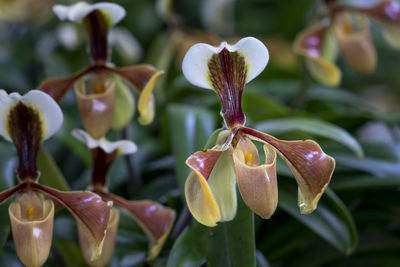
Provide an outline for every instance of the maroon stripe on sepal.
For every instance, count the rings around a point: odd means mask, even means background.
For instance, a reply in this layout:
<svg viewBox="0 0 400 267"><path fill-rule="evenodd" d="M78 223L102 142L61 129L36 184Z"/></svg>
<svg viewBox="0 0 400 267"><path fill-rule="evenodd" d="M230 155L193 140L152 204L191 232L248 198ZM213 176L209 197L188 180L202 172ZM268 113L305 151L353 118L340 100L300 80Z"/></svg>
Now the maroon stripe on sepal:
<svg viewBox="0 0 400 267"><path fill-rule="evenodd" d="M222 108L221 109L221 113L228 128L233 128L238 125L243 125L245 122L245 116L242 110L241 101L243 89L247 78L247 70L244 57L237 52L229 52L225 47L220 53L212 56L208 63L210 80L221 101Z"/></svg>
<svg viewBox="0 0 400 267"><path fill-rule="evenodd" d="M33 108L20 101L10 109L8 116L8 130L13 142L16 147L19 159L19 165L17 170L18 176L21 181L28 179L37 180L39 176L39 171L37 170L36 161L38 151L41 143L44 137L43 128L43 123L37 111Z"/></svg>
<svg viewBox="0 0 400 267"><path fill-rule="evenodd" d="M85 17L83 21L86 28L88 32L90 40L90 53L93 60L95 64L103 64L107 62L108 56L108 37L109 27L107 23L106 19L100 10L95 10Z"/></svg>

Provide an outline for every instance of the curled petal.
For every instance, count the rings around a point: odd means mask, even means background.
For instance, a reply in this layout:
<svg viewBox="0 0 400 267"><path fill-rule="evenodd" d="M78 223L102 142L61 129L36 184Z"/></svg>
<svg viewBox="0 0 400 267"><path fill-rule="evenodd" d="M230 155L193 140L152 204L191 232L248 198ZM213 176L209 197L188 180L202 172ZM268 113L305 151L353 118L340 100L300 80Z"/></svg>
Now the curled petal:
<svg viewBox="0 0 400 267"><path fill-rule="evenodd" d="M73 22L79 22L87 16L94 11L100 11L102 15L104 15L105 19L110 26L114 25L124 18L126 14L124 8L117 4L113 3L107 3L105 2L93 4L91 5L85 2L79 2L75 4L70 6L58 5L53 6L53 12L62 20L69 20Z"/></svg>
<svg viewBox="0 0 400 267"><path fill-rule="evenodd" d="M5 201L15 194L27 186L25 185L27 184L23 183L18 184L18 185L8 189L1 192L0 193L0 205Z"/></svg>
<svg viewBox="0 0 400 267"><path fill-rule="evenodd" d="M107 192L98 192L103 198L110 199L117 205L123 208L129 212L138 224L139 224L150 240L148 260L152 260L158 255L170 232L175 219L175 211L161 205L156 202L147 200L137 201L129 201Z"/></svg>
<svg viewBox="0 0 400 267"><path fill-rule="evenodd" d="M384 24L382 25L383 29L383 34L385 39L388 43L391 46L396 49L400 49L400 25L396 25Z"/></svg>
<svg viewBox="0 0 400 267"><path fill-rule="evenodd" d="M330 49L324 49L324 45L331 43L325 43L325 40L331 41L325 38L326 36L326 26L320 25L305 30L297 36L293 48L296 53L306 57L306 65L311 74L315 79L324 84L331 86L335 86L339 84L341 79L341 73L338 67L325 57L327 52L332 52L326 50L332 50Z"/></svg>
<svg viewBox="0 0 400 267"><path fill-rule="evenodd" d="M128 67L120 68L108 68L109 71L116 73L124 78L137 89L140 93L144 90L146 86L153 77L153 76L158 75L160 71L153 67L154 66L143 64L145 65L137 65Z"/></svg>
<svg viewBox="0 0 400 267"><path fill-rule="evenodd" d="M112 77L106 72L93 72L83 77L75 83L75 93L78 101L78 105L84 127L96 140L104 136L111 126L114 113L115 83Z"/></svg>
<svg viewBox="0 0 400 267"><path fill-rule="evenodd" d="M89 68L81 71L69 77L63 78L55 78L47 79L40 83L38 87L38 89L46 93L52 97L56 102L59 102L68 90L71 88L75 81L91 70L91 68Z"/></svg>
<svg viewBox="0 0 400 267"><path fill-rule="evenodd" d="M52 242L54 210L54 204L52 200L44 200L42 193L30 192L22 193L9 207L9 213L14 243L19 258L25 266L42 266L48 258Z"/></svg>
<svg viewBox="0 0 400 267"><path fill-rule="evenodd" d="M276 177L276 152L274 148L268 144L264 144L265 160L265 164L259 165L258 160L258 154L257 149L253 143L246 137L241 137L233 153L234 165L239 189L243 199L247 206L258 215L264 218L270 218L276 209L278 201L278 193Z"/></svg>
<svg viewBox="0 0 400 267"><path fill-rule="evenodd" d="M367 17L363 15L361 15L350 17L349 14L344 13L336 16L333 26L334 32L347 63L356 70L361 73L369 74L374 70L377 62L375 49L371 39L369 23Z"/></svg>
<svg viewBox="0 0 400 267"><path fill-rule="evenodd" d="M95 267L99 267L106 266L110 259L113 254L114 249L115 245L115 241L118 229L118 225L120 213L116 208L112 208L109 222L107 227L106 234L103 247L100 255L95 261L92 254L95 249L93 248L93 244L86 234L85 228L78 224L78 230L80 246L84 257L89 266Z"/></svg>
<svg viewBox="0 0 400 267"><path fill-rule="evenodd" d="M138 102L138 110L140 113L139 121L142 125L146 125L152 122L155 112L155 108L154 97L152 93L153 90L156 82L160 76L164 74L163 70L159 72L155 73L148 82L141 93Z"/></svg>
<svg viewBox="0 0 400 267"><path fill-rule="evenodd" d="M131 154L137 152L137 147L132 141L128 140L121 140L113 142L109 141L105 138L95 139L88 134L88 133L81 129L73 129L72 134L75 138L84 143L91 149L100 148L109 154L117 150L118 151L117 155Z"/></svg>
<svg viewBox="0 0 400 267"><path fill-rule="evenodd" d="M301 212L307 214L312 212L317 206L319 199L329 183L335 167L335 160L324 153L316 142L310 140L296 141L287 141L279 140L274 137L250 128L242 127L240 131L252 138L269 144L274 147L290 168L297 182L299 191L298 202Z"/></svg>
<svg viewBox="0 0 400 267"><path fill-rule="evenodd" d="M229 221L233 219L236 214L237 207L236 188L236 178L232 162L231 148L224 151L215 148L204 151L199 151L189 157L185 162L193 171L189 176L185 184L185 194L189 210L196 219L201 223L208 226L215 226L218 221Z"/></svg>
<svg viewBox="0 0 400 267"><path fill-rule="evenodd" d="M319 82L328 86L338 86L341 80L341 72L339 68L334 64L325 60L322 58L307 58L305 62L308 69L313 78L315 79Z"/></svg>
<svg viewBox="0 0 400 267"><path fill-rule="evenodd" d="M86 234L92 241L94 250L92 254L94 260L101 254L107 227L109 220L112 207L112 201L104 202L98 195L88 191L81 191L65 192L57 190L35 183L31 183L30 186L54 198L63 205L70 211L86 232Z"/></svg>

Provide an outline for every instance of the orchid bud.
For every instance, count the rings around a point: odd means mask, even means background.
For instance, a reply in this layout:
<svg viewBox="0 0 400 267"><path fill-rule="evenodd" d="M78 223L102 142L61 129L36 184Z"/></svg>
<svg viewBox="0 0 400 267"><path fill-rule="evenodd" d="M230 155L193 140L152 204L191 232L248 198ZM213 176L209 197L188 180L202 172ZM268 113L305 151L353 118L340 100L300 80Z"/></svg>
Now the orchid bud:
<svg viewBox="0 0 400 267"><path fill-rule="evenodd" d="M96 139L99 139L104 136L109 129L113 120L114 110L115 87L115 83L111 75L105 72L93 72L83 77L75 83L75 92L77 97L79 109L84 127L91 136Z"/></svg>
<svg viewBox="0 0 400 267"><path fill-rule="evenodd" d="M51 248L53 227L54 209L54 203L50 200L45 200L41 193L29 191L30 192L23 192L9 207L9 214L11 223L12 233L17 254L22 263L27 266L30 267L42 266L47 259Z"/></svg>
<svg viewBox="0 0 400 267"><path fill-rule="evenodd" d="M81 224L78 224L78 230L80 246L84 257L89 266L95 267L99 267L104 266L108 263L113 253L115 244L115 240L118 228L119 216L120 216L119 212L115 207L111 211L109 222L106 231L106 233L101 253L96 259L92 252L96 250L92 247L95 245L87 235L87 231L82 228Z"/></svg>

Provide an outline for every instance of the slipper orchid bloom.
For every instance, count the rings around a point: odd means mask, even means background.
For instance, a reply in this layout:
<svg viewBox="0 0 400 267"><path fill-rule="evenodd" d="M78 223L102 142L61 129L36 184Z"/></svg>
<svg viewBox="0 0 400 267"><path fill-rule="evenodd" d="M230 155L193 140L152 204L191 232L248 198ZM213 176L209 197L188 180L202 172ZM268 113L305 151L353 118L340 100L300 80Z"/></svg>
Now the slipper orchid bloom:
<svg viewBox="0 0 400 267"><path fill-rule="evenodd" d="M104 202L97 194L86 191L78 191L64 192L39 184L40 172L37 168L36 163L37 153L42 142L56 133L62 124L63 116L61 109L50 96L38 90L32 90L22 96L17 93L7 94L4 90L0 90L0 135L6 140L14 143L19 159L19 164L17 169L18 185L0 193L0 205L12 196L17 195L9 207L9 213L15 246L19 259L27 266L42 266L49 255L52 239L53 220L55 207L54 200L66 207L73 215L82 227L83 231L87 234L92 245L92 253L94 258L98 257L102 248L113 202Z"/></svg>
<svg viewBox="0 0 400 267"><path fill-rule="evenodd" d="M335 86L339 84L341 79L341 71L334 63L337 53L337 47L338 45L347 63L355 70L363 74L367 74L374 71L377 63L377 58L375 48L371 38L369 19L370 18L378 22L383 27L383 35L389 45L400 50L400 4L392 0L388 0L382 1L374 5L364 6L359 6L343 5L331 0L332 1L325 1L328 13L318 24L314 25L300 33L296 38L294 45L294 51L300 55L305 56L306 65L310 73L317 81L330 86Z"/></svg>
<svg viewBox="0 0 400 267"><path fill-rule="evenodd" d="M136 88L140 95L138 100L139 122L145 125L151 123L154 117L155 110L153 91L156 81L164 73L149 65L141 65L119 68L113 67L109 58L110 53L108 44L109 30L125 16L125 10L119 5L112 3L98 3L91 5L85 2L79 2L71 6L55 5L52 9L60 19L83 24L89 34L89 50L92 62L90 66L66 78L47 79L39 85L39 89L49 94L58 102L70 88L74 87L84 127L94 139L101 139L111 127L122 128L132 119L134 108L134 102L132 92L119 80L121 79L132 87ZM123 109L123 113L118 109Z"/></svg>
<svg viewBox="0 0 400 267"><path fill-rule="evenodd" d="M128 140L122 140L114 142L110 142L104 138L100 140L95 140L85 131L76 129L72 133L75 138L86 144L91 151L93 162L93 168L91 178L91 187L94 192L101 196L105 200L111 200L118 206L126 210L143 230L150 240L149 247L148 260L154 259L160 252L172 228L175 218L175 211L169 208L163 206L154 201L146 200L129 201L111 193L107 190L106 181L107 171L115 159L120 155L130 154L136 152L137 148L135 144ZM103 266L107 264L112 255L118 226L119 211L113 208L106 236L102 255L95 261L90 260L92 251L91 244L87 240L85 232L79 227L79 234L81 246L84 255L87 262L90 266Z"/></svg>
<svg viewBox="0 0 400 267"><path fill-rule="evenodd" d="M245 84L261 73L268 63L269 56L268 51L262 42L252 37L247 37L232 45L223 42L217 48L201 42L191 47L185 56L182 66L183 72L188 81L197 86L214 90L220 98L221 104L221 114L224 120L224 130L219 133L215 146L210 149L196 152L186 160L186 164L192 169L192 173L188 176L185 186L185 193L188 206L193 216L201 223L207 226L215 226L217 222L233 220L237 208L236 189L236 182L244 201L249 208L263 218L269 218L274 212L277 206L278 196L276 177L276 151L283 158L292 171L298 185L298 204L302 213L310 213L315 209L320 198L331 178L335 165L334 159L324 153L318 144L311 140L293 141L283 141L269 135L244 126L245 118L241 105L241 97ZM258 151L253 141L264 143L265 163L260 163Z"/></svg>

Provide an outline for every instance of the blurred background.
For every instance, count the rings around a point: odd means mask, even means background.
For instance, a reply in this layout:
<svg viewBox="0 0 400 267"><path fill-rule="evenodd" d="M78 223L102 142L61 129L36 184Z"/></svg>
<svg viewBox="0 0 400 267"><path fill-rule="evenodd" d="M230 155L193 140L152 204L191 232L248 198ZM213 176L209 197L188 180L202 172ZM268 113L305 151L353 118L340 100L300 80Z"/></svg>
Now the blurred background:
<svg viewBox="0 0 400 267"><path fill-rule="evenodd" d="M146 264L147 238L127 213L122 213L115 252L109 266L183 266L206 266L203 246L197 242L202 233L197 226L191 224L184 212L185 203L182 187L189 171L184 162L189 155L202 148L213 131L222 126L218 97L210 90L200 89L189 84L183 76L181 69L181 61L187 49L194 43L202 42L217 44L223 39L233 43L242 37L253 36L263 41L269 50L270 62L262 74L246 86L243 96L243 108L247 118L247 125L286 140L315 139L327 153L335 158L337 166L328 189L321 199L318 209L312 215L300 215L297 206L297 193L296 184L288 168L278 161L279 206L276 213L267 221L255 216L257 266L400 266L400 51L389 46L383 39L381 29L377 23L371 20L371 33L377 52L377 66L374 72L367 75L359 74L349 67L340 53L336 61L342 72L342 84L338 87L325 87L314 81L307 72L302 58L293 52L292 47L296 35L314 22L323 3L315 0L197 0L185 1L121 0L115 1L126 9L127 15L111 32L112 61L117 67L147 62L166 72L155 88L156 114L154 122L148 126L139 125L135 117L130 125L122 131L112 131L108 137L112 140L128 137L138 145L138 152L131 156L117 159L109 174L109 190L128 199L152 199L176 209L178 221L159 258ZM72 4L72 1L0 0L0 88L23 93L36 87L43 79L67 76L89 65L86 31L79 25L58 20L51 10L53 4ZM44 145L49 154L41 158L42 183L60 187L66 181L71 189L80 190L87 188L91 165L90 152L69 134L73 128L82 128L74 94L71 89L60 104L64 112L65 120L61 131ZM50 256L45 266L85 266L79 247L75 222L68 212L62 210L56 213L54 228L54 241ZM0 206L0 266L20 266L13 245L8 222L8 204ZM0 144L0 190L15 184L16 153L14 147L1 139ZM354 4L374 3L379 1L339 1ZM178 251L182 245L192 248L183 255ZM179 235L184 230L185 236Z"/></svg>

